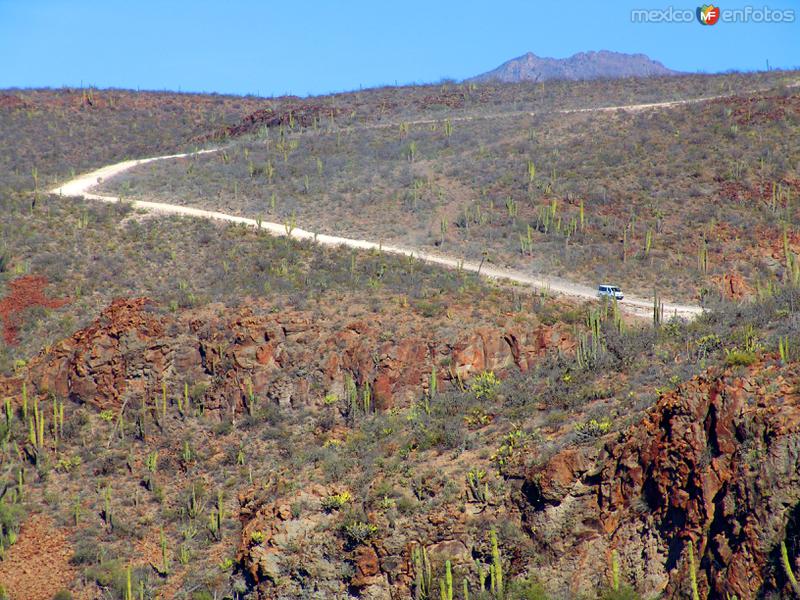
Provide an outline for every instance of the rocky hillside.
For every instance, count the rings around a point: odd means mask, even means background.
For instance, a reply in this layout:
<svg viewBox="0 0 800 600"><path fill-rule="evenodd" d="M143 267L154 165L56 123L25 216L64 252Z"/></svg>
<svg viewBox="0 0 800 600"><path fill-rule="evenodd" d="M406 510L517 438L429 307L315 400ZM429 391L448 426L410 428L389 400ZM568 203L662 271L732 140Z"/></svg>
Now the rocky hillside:
<svg viewBox="0 0 800 600"><path fill-rule="evenodd" d="M641 111L550 112L536 104L499 105L481 118L463 118L463 108L445 109L431 122L376 126L332 124L300 126L310 113L294 111L295 127L276 125L253 137L241 137L223 152L138 166L104 183L101 190L128 198L165 201L278 223L297 222L297 226L310 231L437 252L478 262L483 258L523 272L541 273L595 286L602 281L620 281L628 294L646 297L657 287L666 300L697 303L719 291L724 280L742 282L741 290L756 290L764 273L778 273L786 262L786 252L800 252L800 212L795 201L800 189L800 94L796 88L779 86L772 89ZM450 91L481 97L485 85L450 87ZM708 148L714 148L717 169L704 168ZM544 96L554 84L530 85ZM652 80L659 85L685 79L681 77ZM592 93L595 83L574 83ZM619 87L647 84L639 78ZM720 87L735 83L719 78Z"/></svg>
<svg viewBox="0 0 800 600"><path fill-rule="evenodd" d="M503 63L497 68L469 79L468 81L483 82L495 81L509 83L516 83L526 81L565 80L586 80L612 78L651 77L673 75L678 73L643 54L628 54L602 50L578 53L563 59L540 57L531 52Z"/></svg>
<svg viewBox="0 0 800 600"><path fill-rule="evenodd" d="M348 317L347 313L292 310L272 311L270 306L255 302L235 312L222 305L212 305L172 320L150 314L148 299L116 300L93 325L60 342L26 366L32 393L49 394L98 408L119 410L125 403L148 396L155 397L171 377L175 383L191 382L193 389L201 390L205 410L236 413L248 410L254 398L265 399L279 407L313 406L330 398L347 399L350 385L369 392L372 401L368 412L408 407L429 384L432 375L442 389L451 382L464 381L487 370L502 373L511 368L523 371L549 348L567 349L575 345L565 329L531 321L516 323L509 321L504 327L486 325L463 329L408 315L398 320L396 311L375 312L368 318ZM184 389L179 385L166 387L169 397L179 396ZM452 315L469 322L467 315Z"/></svg>
<svg viewBox="0 0 800 600"><path fill-rule="evenodd" d="M334 597L391 598L424 597L453 580L454 596L491 598L686 597L694 574L702 598L751 597L790 589L779 555L782 541L792 559L798 554L800 378L795 351L782 345L797 334L781 320L799 298L792 287L752 306L714 314L693 324L672 323L656 330L600 313L590 338L578 314L487 317L458 302L449 303L448 316L421 316L403 302L364 310L354 295L334 305L299 310L251 299L237 307L217 303L168 313L145 298L115 300L92 324L19 365L14 376L1 379L4 480L0 582L18 598L49 600L62 587L78 598L125 598L127 578L149 598L173 598L191 590L253 598ZM23 563L40 559L62 565L52 584L40 589ZM49 542L34 552L31 539ZM781 353L768 352L780 339Z"/></svg>
<svg viewBox="0 0 800 600"><path fill-rule="evenodd" d="M676 598L690 597L690 569L694 567L702 598L756 598L766 590L787 587L788 579L775 560L783 540L795 555L800 541L797 518L800 505L800 459L796 449L800 426L800 375L796 364L785 366L772 355L744 369L711 370L663 396L640 424L623 433L607 437L605 444L568 449L525 472L520 505L527 528L550 558L548 578L562 572L597 573L609 570L613 554L623 575L634 587ZM591 590L592 578L579 576L569 581L570 594ZM693 545L694 565L690 563L688 545Z"/></svg>
<svg viewBox="0 0 800 600"><path fill-rule="evenodd" d="M772 599L792 598L800 553L800 270L797 201L798 97L783 74L578 82L424 86L304 99L171 98L169 94L16 92L0 99L0 140L25 139L0 174L0 360L0 600L166 600L369 599L536 600L681 598ZM690 271L707 280L704 315L691 322L633 318L606 304L561 299L381 252L319 247L247 228L47 195L41 191L72 168L94 167L131 155L173 151L201 139L236 138L218 155L169 163L169 179L155 163L145 172L161 195L187 200L197 191L218 209L252 208L256 217L301 224L309 211L349 227L425 225L415 233L446 253L465 241L489 264L503 264L502 246L527 261L560 254L599 275L604 259L629 290L639 272L649 272L675 288ZM764 85L772 90L654 113L550 115L546 110L724 94ZM722 170L699 169L712 147ZM511 107L544 114L494 118ZM121 180L127 198L137 189ZM110 129L113 144L98 143Z"/></svg>

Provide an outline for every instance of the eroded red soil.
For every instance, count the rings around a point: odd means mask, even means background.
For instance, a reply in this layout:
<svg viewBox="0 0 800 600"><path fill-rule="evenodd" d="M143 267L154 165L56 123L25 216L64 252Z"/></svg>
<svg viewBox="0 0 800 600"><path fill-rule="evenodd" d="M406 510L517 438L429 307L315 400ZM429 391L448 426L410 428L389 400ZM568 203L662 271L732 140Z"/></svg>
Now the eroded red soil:
<svg viewBox="0 0 800 600"><path fill-rule="evenodd" d="M56 526L50 517L43 515L34 515L23 524L17 542L6 553L5 557L0 563L0 583L14 599L27 600L51 600L58 591L69 589L76 572L69 560L73 553L65 531Z"/></svg>
<svg viewBox="0 0 800 600"><path fill-rule="evenodd" d="M68 300L48 298L44 291L48 283L45 277L33 275L27 275L11 281L9 293L0 302L0 318L3 328L3 339L6 344L13 345L17 343L19 329L22 324L25 310L37 306L48 308L58 308L66 304Z"/></svg>

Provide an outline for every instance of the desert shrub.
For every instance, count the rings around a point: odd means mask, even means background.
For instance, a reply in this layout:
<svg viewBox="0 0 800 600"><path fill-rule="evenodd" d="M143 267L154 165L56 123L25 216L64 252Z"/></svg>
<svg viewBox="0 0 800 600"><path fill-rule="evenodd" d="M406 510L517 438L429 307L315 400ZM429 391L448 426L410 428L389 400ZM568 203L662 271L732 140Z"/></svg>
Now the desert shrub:
<svg viewBox="0 0 800 600"><path fill-rule="evenodd" d="M331 431L336 425L338 421L336 413L330 408L319 414L317 420L318 425L323 432ZM337 401L336 396L328 396L324 399L326 403L330 402L329 398L333 398L333 402Z"/></svg>
<svg viewBox="0 0 800 600"><path fill-rule="evenodd" d="M601 437L611 431L612 423L611 419L606 417L599 420L593 418L583 423L576 424L574 428L580 439L586 440L594 438Z"/></svg>
<svg viewBox="0 0 800 600"><path fill-rule="evenodd" d="M321 463L322 469L327 482L337 482L342 480L354 468L355 464L352 458L329 448L327 457Z"/></svg>
<svg viewBox="0 0 800 600"><path fill-rule="evenodd" d="M6 547L14 543L17 534L19 530L20 523L23 516L23 510L21 506L17 504L8 504L4 499L0 499L0 544Z"/></svg>
<svg viewBox="0 0 800 600"><path fill-rule="evenodd" d="M331 512L342 508L352 500L352 495L347 491L342 492L342 493L330 495L322 499L321 504L322 509L326 512Z"/></svg>
<svg viewBox="0 0 800 600"><path fill-rule="evenodd" d="M82 538L75 544L73 553L70 559L70 563L74 565L90 565L98 562L98 548L95 539L87 537L86 538ZM91 531L91 532L94 536L98 533L95 531Z"/></svg>
<svg viewBox="0 0 800 600"><path fill-rule="evenodd" d="M621 583L617 589L607 588L602 591L598 597L601 600L638 600L642 597L631 587Z"/></svg>
<svg viewBox="0 0 800 600"><path fill-rule="evenodd" d="M107 561L101 564L90 567L85 571L86 578L93 581L99 586L103 588L123 589L126 584L126 574L125 570L117 560Z"/></svg>
<svg viewBox="0 0 800 600"><path fill-rule="evenodd" d="M501 389L505 405L518 409L522 409L531 403L542 402L549 406L557 404L563 395L563 383L561 379L567 365L561 356L552 354L543 357L536 365L525 374L514 370L507 378L503 380ZM576 373L576 377L582 377L585 375Z"/></svg>
<svg viewBox="0 0 800 600"><path fill-rule="evenodd" d="M621 334L616 330L611 328L604 329L604 337L606 348L615 359L617 368L629 367L652 354L657 335L654 329L650 327L646 327L626 331Z"/></svg>
<svg viewBox="0 0 800 600"><path fill-rule="evenodd" d="M578 307L570 309L564 309L561 313L559 319L555 319L554 322L561 321L568 324L577 324L585 322L585 311Z"/></svg>
<svg viewBox="0 0 800 600"><path fill-rule="evenodd" d="M470 389L475 398L479 400L493 401L496 397L500 385L500 381L496 376L493 371L485 371L474 378L470 385Z"/></svg>
<svg viewBox="0 0 800 600"><path fill-rule="evenodd" d="M505 597L510 599L519 600L548 600L551 598L547 593L542 585L533 578L518 578L508 582L505 591Z"/></svg>
<svg viewBox="0 0 800 600"><path fill-rule="evenodd" d="M378 526L366 521L355 520L344 523L342 530L349 544L353 546L359 545L376 536L379 530Z"/></svg>
<svg viewBox="0 0 800 600"><path fill-rule="evenodd" d="M64 420L63 439L70 440L78 436L84 426L90 423L89 415L84 407L80 407L70 413L69 417Z"/></svg>
<svg viewBox="0 0 800 600"><path fill-rule="evenodd" d="M729 366L751 366L756 360L756 356L755 352L742 350L726 350L725 364Z"/></svg>
<svg viewBox="0 0 800 600"><path fill-rule="evenodd" d="M447 449L453 450L458 449L462 450L467 447L466 430L463 418L458 414L452 415L442 410L437 410L430 415L422 415L411 425L411 433L418 449L422 451L433 448L442 450Z"/></svg>
<svg viewBox="0 0 800 600"><path fill-rule="evenodd" d="M70 591L64 589L59 591L53 596L53 600L72 600L73 597Z"/></svg>
<svg viewBox="0 0 800 600"><path fill-rule="evenodd" d="M695 349L697 357L701 359L708 357L717 351L723 346L718 335L714 333L710 333L699 338L695 343Z"/></svg>
<svg viewBox="0 0 800 600"><path fill-rule="evenodd" d="M347 543L351 548L377 536L379 530L378 526L372 523L361 505L351 505L343 512L340 523L339 528Z"/></svg>

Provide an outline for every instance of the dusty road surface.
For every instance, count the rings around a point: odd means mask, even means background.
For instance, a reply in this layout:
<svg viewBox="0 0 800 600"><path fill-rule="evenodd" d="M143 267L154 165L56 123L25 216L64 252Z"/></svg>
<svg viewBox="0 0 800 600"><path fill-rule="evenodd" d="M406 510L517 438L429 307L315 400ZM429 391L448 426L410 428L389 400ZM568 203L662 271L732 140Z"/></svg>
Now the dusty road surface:
<svg viewBox="0 0 800 600"><path fill-rule="evenodd" d="M259 227L275 235L288 236L298 239L309 239L324 245L380 250L389 253L408 256L437 265L479 273L483 276L499 280L506 280L555 294L584 299L597 299L597 289L563 279L492 266L462 259L456 256L429 252L414 248L386 245L371 241L319 234L298 228L288 228L285 224L266 222L219 212L160 202L132 201L131 205L135 208L157 213L205 218ZM111 203L121 202L119 197L95 194L90 191L98 182L113 177L140 164L220 151L220 147L195 152L131 160L109 165L77 177L52 190L51 193L67 196L81 196L87 199ZM607 107L564 110L558 112L602 112L622 110L635 112L668 108L679 105L709 101L720 97L719 96L675 101ZM676 317L693 318L704 310L698 305L674 303L666 301L662 303L664 318ZM640 315L651 315L653 311L653 298L626 296L619 305L628 312ZM393 127L397 124L384 124L364 125L362 128ZM529 113L505 113L480 118L494 118ZM409 124L425 124L433 120L418 120ZM459 121L477 117L460 117ZM625 282L614 282L624 287Z"/></svg>
<svg viewBox="0 0 800 600"><path fill-rule="evenodd" d="M555 294L585 299L597 299L597 291L587 286L562 279L526 273L465 260L453 256L423 251L413 248L379 244L375 242L314 233L300 228L289 229L285 224L266 222L219 212L166 203L143 201L130 201L133 208L159 213L205 218L259 227L275 235L283 236L288 235L297 239L308 239L324 245L349 247L369 250L374 249L389 253L403 255L441 266L475 272L490 278L511 281ZM67 196L81 196L87 199L110 203L121 202L119 197L94 194L89 190L99 182L123 172L135 166L158 160L185 157L187 153L167 156L126 161L105 167L78 177L50 191L52 193ZM700 306L664 302L663 307L665 317L677 316L691 318L703 312ZM622 308L637 314L651 314L653 309L653 299L626 296L621 303ZM200 153L212 152L215 150L204 150Z"/></svg>

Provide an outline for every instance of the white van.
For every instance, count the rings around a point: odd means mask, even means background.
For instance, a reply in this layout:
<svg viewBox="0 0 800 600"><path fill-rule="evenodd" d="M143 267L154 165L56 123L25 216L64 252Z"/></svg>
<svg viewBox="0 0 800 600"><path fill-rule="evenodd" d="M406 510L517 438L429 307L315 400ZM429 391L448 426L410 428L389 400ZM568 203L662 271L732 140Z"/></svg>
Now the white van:
<svg viewBox="0 0 800 600"><path fill-rule="evenodd" d="M605 284L601 284L598 288L598 296L601 298L605 297L614 298L617 300L622 300L624 296L623 295L619 287L611 285Z"/></svg>

